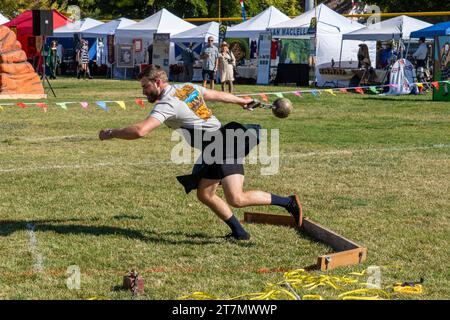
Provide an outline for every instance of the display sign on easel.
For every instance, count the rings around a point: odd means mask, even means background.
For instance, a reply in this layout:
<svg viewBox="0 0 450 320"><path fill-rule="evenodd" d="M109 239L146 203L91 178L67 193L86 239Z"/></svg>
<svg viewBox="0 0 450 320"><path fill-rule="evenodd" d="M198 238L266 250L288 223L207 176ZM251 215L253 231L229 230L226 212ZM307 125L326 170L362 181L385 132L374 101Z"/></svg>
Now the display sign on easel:
<svg viewBox="0 0 450 320"><path fill-rule="evenodd" d="M164 69L167 74L169 74L169 63L170 41L170 33L155 33L153 36L153 50L152 61L154 65L158 65Z"/></svg>
<svg viewBox="0 0 450 320"><path fill-rule="evenodd" d="M257 80L257 84L265 85L269 84L270 69L271 59L271 52L272 36L270 32L264 32L259 35L258 56L258 67Z"/></svg>

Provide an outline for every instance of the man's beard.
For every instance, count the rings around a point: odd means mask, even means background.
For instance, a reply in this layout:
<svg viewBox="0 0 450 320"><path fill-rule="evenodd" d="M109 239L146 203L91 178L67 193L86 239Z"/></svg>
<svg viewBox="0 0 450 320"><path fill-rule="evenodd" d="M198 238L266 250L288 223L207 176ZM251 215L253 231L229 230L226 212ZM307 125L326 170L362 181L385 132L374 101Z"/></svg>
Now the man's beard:
<svg viewBox="0 0 450 320"><path fill-rule="evenodd" d="M148 102L153 103L157 101L159 97L159 94L157 90L156 89L152 91L147 95Z"/></svg>

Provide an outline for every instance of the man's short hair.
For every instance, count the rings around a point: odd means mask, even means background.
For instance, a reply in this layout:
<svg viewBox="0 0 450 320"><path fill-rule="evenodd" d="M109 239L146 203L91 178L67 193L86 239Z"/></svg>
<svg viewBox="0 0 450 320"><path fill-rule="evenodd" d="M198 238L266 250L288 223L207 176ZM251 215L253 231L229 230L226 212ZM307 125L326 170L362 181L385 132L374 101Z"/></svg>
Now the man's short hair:
<svg viewBox="0 0 450 320"><path fill-rule="evenodd" d="M168 82L168 78L167 74L160 66L156 65L149 65L148 67L144 68L140 74L138 76L138 80L140 80L145 77L152 81L159 80L163 82Z"/></svg>
<svg viewBox="0 0 450 320"><path fill-rule="evenodd" d="M419 41L421 42L425 42L425 40L426 42L425 37L420 37Z"/></svg>

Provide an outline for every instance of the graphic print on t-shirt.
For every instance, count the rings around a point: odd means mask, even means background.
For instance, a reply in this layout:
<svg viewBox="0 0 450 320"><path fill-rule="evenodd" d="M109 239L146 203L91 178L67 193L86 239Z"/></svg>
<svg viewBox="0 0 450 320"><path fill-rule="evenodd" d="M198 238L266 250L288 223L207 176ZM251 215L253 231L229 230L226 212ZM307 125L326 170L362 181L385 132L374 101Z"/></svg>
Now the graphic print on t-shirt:
<svg viewBox="0 0 450 320"><path fill-rule="evenodd" d="M204 120L208 120L212 116L212 112L206 105L202 95L199 90L195 89L193 85L187 84L182 87L176 90L174 96L182 101L184 101L191 110L200 118Z"/></svg>

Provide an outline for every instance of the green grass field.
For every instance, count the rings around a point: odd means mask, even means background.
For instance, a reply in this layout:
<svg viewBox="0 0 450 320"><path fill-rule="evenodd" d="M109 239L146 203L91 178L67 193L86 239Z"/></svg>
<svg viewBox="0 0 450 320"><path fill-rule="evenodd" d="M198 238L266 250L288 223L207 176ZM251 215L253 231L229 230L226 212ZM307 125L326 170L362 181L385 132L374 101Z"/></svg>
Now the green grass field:
<svg viewBox="0 0 450 320"><path fill-rule="evenodd" d="M129 292L117 290L126 271L134 267L143 274L146 288L144 299L173 299L199 290L221 297L228 297L264 290L267 283L280 281L284 275L279 272L260 273L261 269L298 269L315 263L317 256L332 251L328 246L316 243L288 228L262 225L247 225L252 237L249 243L232 243L221 238L229 229L197 200L194 193L186 195L174 176L190 172L191 166L170 164L170 155L173 145L170 129L162 127L143 139L132 141L115 140L102 142L97 139L99 129L124 126L142 120L151 108L144 109L131 102L127 103L127 111L109 103L110 112L105 112L93 104L97 100L130 100L142 96L139 82L123 81L57 79L52 83L59 98L49 96L47 113L36 107L24 109L5 106L0 118L0 299L85 299L93 296L114 299L130 299ZM382 286L425 278L424 294L417 296L401 296L400 299L450 299L450 270L446 263L450 258L450 104L431 101L431 96L384 97L371 95L339 94L336 98L324 93L319 99L305 94L303 98L289 96L296 108L289 118L280 120L263 110L243 111L238 106L210 104L215 114L224 123L234 120L244 123L260 123L264 128L280 130L280 173L274 176L260 176L260 165L246 165L246 188L264 190L284 195L298 193L303 203L305 215L368 248L368 260L362 265L334 270L330 274L343 275L375 265L382 267ZM66 287L67 267L75 264L81 268L81 290L70 290ZM235 87L239 93L286 90L293 88L245 86ZM53 104L64 101L90 101L90 110L84 110L78 105L68 105L68 112ZM277 208L256 207L254 211L284 212ZM27 223L35 224L35 239L27 229ZM242 219L244 210L234 211Z"/></svg>

